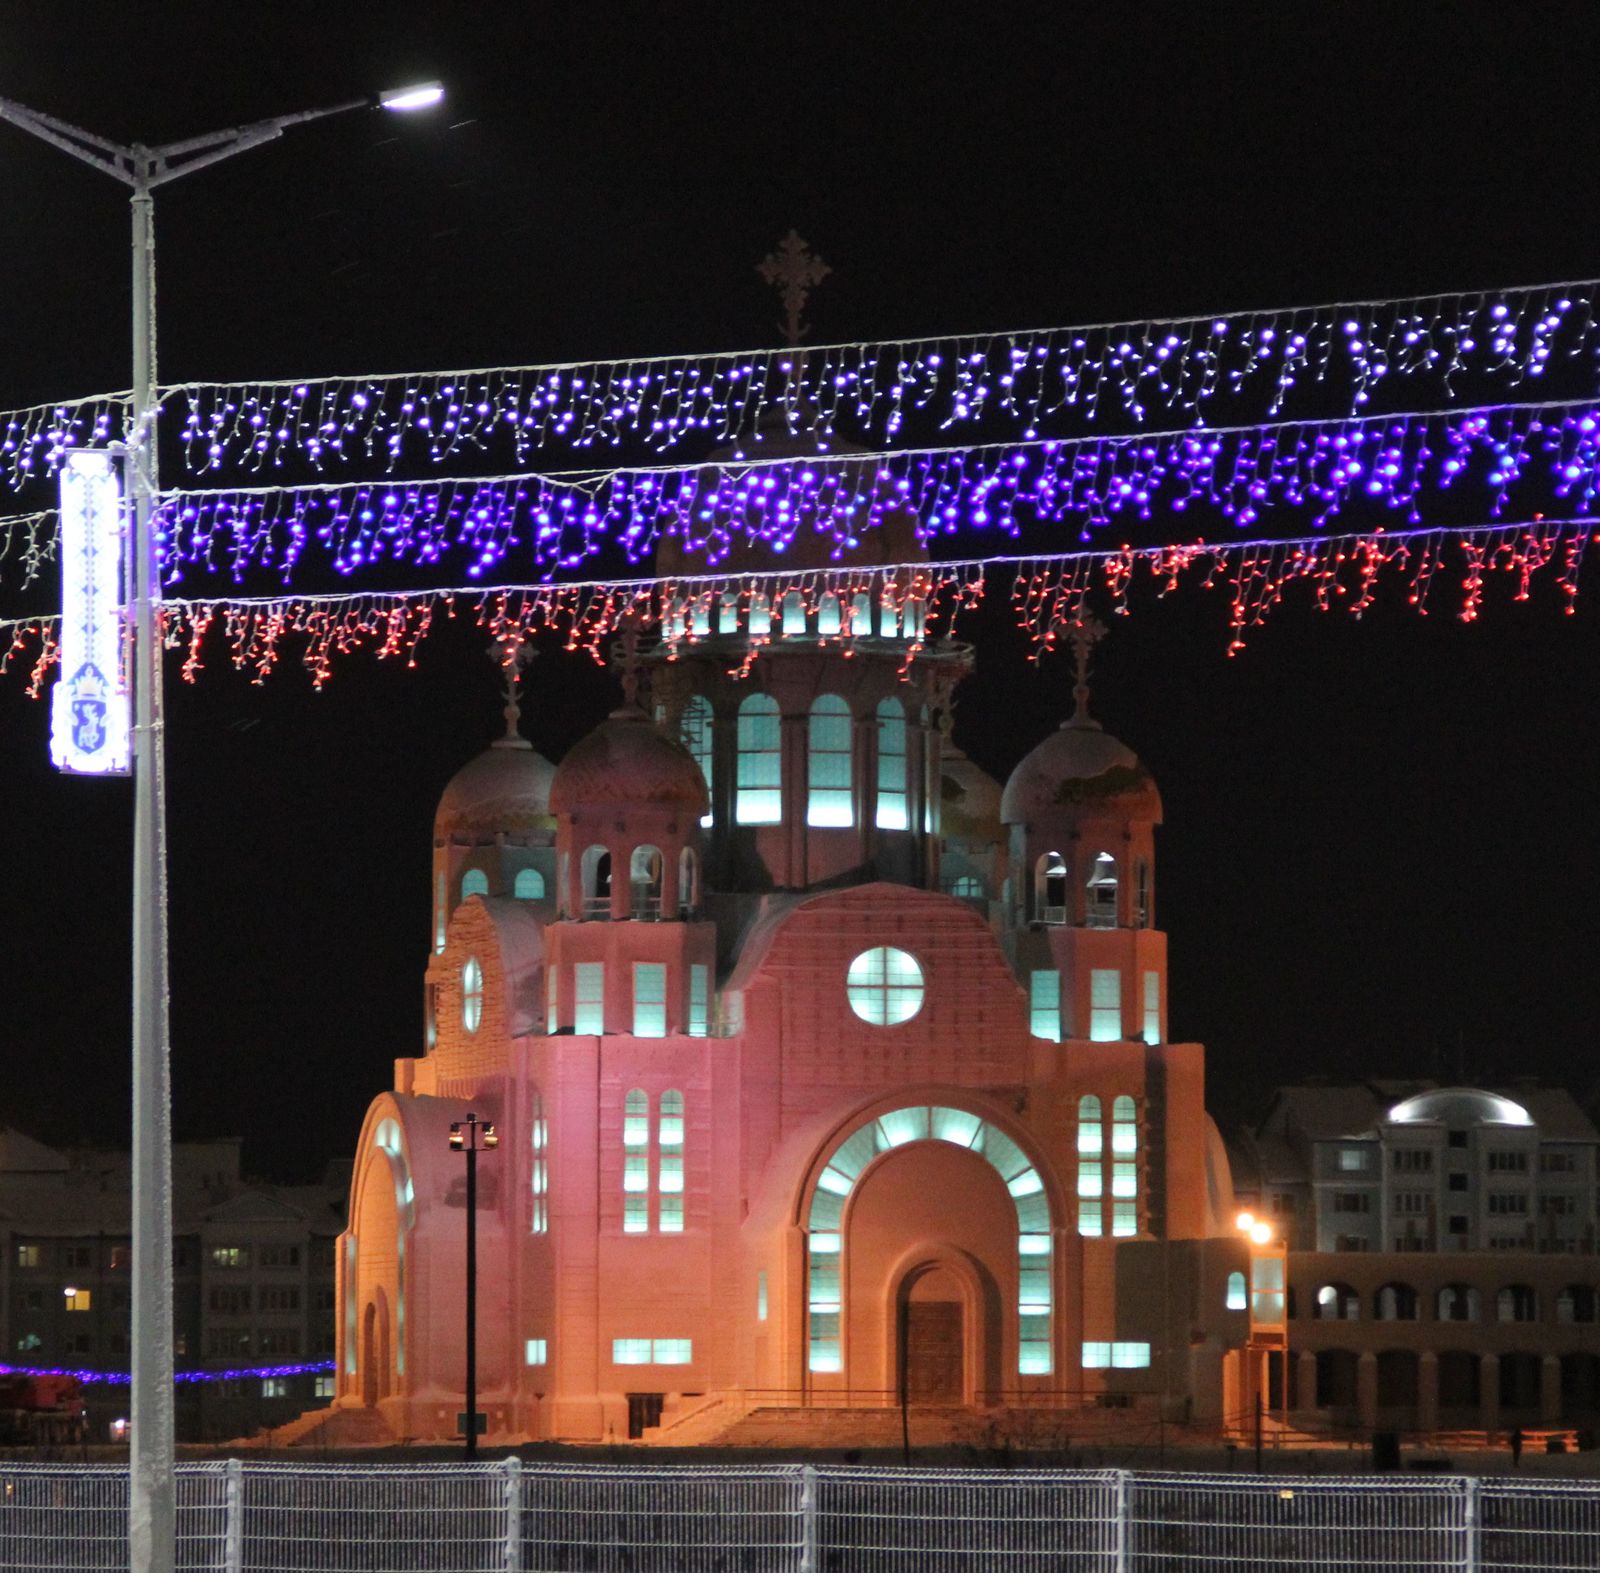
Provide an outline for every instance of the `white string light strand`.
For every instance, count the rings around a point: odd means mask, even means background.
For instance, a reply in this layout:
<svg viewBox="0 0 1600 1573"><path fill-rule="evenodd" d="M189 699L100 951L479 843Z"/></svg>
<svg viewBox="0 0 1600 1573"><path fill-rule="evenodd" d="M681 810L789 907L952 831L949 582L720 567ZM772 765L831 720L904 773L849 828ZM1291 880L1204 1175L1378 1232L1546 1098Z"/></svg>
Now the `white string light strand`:
<svg viewBox="0 0 1600 1573"><path fill-rule="evenodd" d="M16 491L39 478L54 474L68 450L104 445L119 436L125 424L132 394L125 392L93 395L0 412L0 476Z"/></svg>
<svg viewBox="0 0 1600 1573"><path fill-rule="evenodd" d="M323 468L356 463L442 462L467 452L507 452L519 466L540 449L642 445L661 453L689 443L739 444L746 453L777 436L833 438L841 423L882 443L894 443L907 428L952 431L995 422L1026 438L1093 425L1105 409L1140 428L1159 410L1187 424L1255 398L1266 416L1276 416L1305 394L1359 414L1387 383L1427 384L1448 400L1456 382L1472 378L1503 397L1565 363L1580 363L1584 393L1593 389L1600 352L1596 280L1519 288L891 341L405 373L375 373L223 384L188 381L164 390L187 405L180 424L189 474L278 467L292 460Z"/></svg>
<svg viewBox="0 0 1600 1573"><path fill-rule="evenodd" d="M27 514L0 517L0 584L12 577L16 588L27 589L37 580L46 565L55 561L59 548L59 511L52 509Z"/></svg>

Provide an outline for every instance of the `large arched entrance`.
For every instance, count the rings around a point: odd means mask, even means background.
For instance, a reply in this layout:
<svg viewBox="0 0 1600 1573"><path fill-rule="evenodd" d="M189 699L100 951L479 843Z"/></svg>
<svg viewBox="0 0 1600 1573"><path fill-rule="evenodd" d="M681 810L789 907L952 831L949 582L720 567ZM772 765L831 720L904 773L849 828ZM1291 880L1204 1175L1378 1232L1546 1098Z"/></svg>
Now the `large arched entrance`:
<svg viewBox="0 0 1600 1573"><path fill-rule="evenodd" d="M931 1104L891 1109L848 1126L830 1146L815 1172L803 1214L807 1235L807 1381L812 1390L896 1396L903 1390L916 1403L996 1402L1023 1377L1048 1377L1055 1371L1052 1205L1037 1163L995 1122L969 1110Z"/></svg>
<svg viewBox="0 0 1600 1573"><path fill-rule="evenodd" d="M367 1301L363 1315L360 1360L361 1395L363 1405L368 1408L375 1407L380 1400L389 1397L394 1388L391 1338L388 1302L382 1289L378 1287Z"/></svg>
<svg viewBox="0 0 1600 1573"><path fill-rule="evenodd" d="M369 1114L370 1137L362 1157L352 1201L350 1248L342 1291L346 1298L346 1376L342 1391L356 1395L368 1407L399 1392L406 1367L406 1309L407 1243L415 1218L414 1190L399 1121L391 1116L373 1120Z"/></svg>

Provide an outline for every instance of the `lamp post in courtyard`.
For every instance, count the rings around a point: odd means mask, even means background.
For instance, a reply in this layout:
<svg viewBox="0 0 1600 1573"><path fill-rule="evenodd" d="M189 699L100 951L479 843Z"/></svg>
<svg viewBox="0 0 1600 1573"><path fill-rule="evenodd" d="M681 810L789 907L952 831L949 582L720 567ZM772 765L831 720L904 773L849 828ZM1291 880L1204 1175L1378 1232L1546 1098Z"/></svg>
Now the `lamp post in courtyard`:
<svg viewBox="0 0 1600 1573"><path fill-rule="evenodd" d="M0 117L132 188L132 388L125 439L131 525L124 555L124 593L133 596L127 665L135 702L132 767L134 779L132 995L132 1345L129 1537L130 1566L138 1573L167 1573L174 1567L175 1531L170 1090L168 1035L162 650L156 627L161 588L153 522L157 499L157 391L153 193L155 188L278 137L291 126L358 109L379 107L399 111L430 107L444 96L439 83L427 83L158 145L119 144L10 100L0 99Z"/></svg>
<svg viewBox="0 0 1600 1573"><path fill-rule="evenodd" d="M480 1417L476 1408L476 1163L479 1150L494 1150L498 1145L498 1137L493 1123L479 1121L475 1113L469 1112L465 1121L450 1124L449 1146L466 1154L466 1291L465 1410L457 1425L465 1434L465 1455L468 1460L476 1459Z"/></svg>

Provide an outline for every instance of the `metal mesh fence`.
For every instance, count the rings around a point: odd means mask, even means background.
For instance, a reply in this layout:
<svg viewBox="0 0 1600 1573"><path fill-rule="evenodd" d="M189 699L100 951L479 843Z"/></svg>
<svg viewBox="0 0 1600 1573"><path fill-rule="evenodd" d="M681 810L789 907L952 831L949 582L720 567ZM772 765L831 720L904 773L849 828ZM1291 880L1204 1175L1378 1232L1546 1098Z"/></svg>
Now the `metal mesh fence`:
<svg viewBox="0 0 1600 1573"><path fill-rule="evenodd" d="M514 1460L476 1466L188 1465L178 1468L177 1565L188 1573L365 1573L904 1573L1002 1569L1009 1573L1252 1573L1291 1569L1480 1570L1485 1573L1600 1569L1600 1483L1511 1479L1143 1474L1120 1471L966 1471L784 1465L761 1467L523 1465ZM0 1464L0 1573L127 1567L127 1470L103 1466Z"/></svg>

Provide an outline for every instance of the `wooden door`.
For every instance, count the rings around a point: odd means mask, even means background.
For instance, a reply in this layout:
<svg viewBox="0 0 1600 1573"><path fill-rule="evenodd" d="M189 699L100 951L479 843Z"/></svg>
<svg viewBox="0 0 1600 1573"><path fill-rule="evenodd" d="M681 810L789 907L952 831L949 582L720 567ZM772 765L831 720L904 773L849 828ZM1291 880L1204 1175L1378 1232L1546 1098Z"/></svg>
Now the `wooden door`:
<svg viewBox="0 0 1600 1573"><path fill-rule="evenodd" d="M912 1300L907 1307L906 1344L906 1381L910 1402L933 1404L960 1404L963 1399L963 1308L961 1302Z"/></svg>

